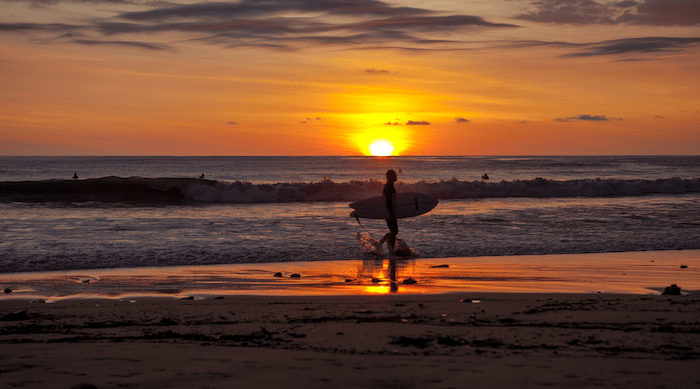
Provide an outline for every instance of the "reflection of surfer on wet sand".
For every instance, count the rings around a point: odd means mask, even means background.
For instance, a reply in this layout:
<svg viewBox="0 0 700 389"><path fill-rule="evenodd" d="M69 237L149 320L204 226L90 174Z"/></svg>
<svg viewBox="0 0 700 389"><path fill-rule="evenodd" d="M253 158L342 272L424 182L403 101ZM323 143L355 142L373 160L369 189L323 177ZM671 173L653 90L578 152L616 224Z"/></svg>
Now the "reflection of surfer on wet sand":
<svg viewBox="0 0 700 389"><path fill-rule="evenodd" d="M397 257L385 259L367 259L363 260L361 265L357 269L357 278L363 280L371 279L373 284L377 286L389 286L389 291L393 293L398 292L400 282L397 282L397 272L406 271L409 263L408 261L397 261ZM385 265L388 260L388 266Z"/></svg>

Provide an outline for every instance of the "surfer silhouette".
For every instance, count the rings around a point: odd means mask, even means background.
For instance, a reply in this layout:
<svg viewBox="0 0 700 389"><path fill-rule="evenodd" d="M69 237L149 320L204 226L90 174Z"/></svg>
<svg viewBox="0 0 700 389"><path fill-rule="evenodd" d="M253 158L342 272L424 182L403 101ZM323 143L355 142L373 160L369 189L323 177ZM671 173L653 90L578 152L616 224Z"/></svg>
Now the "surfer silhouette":
<svg viewBox="0 0 700 389"><path fill-rule="evenodd" d="M394 248L396 241L396 237L398 234L398 227L396 215L396 192L394 184L397 180L397 176L395 170L388 170L386 174L387 182L383 189L383 194L385 198L386 205L389 212L389 219L387 219L387 225L390 232L383 237L380 242L382 243L387 242L388 254L390 255L394 255Z"/></svg>

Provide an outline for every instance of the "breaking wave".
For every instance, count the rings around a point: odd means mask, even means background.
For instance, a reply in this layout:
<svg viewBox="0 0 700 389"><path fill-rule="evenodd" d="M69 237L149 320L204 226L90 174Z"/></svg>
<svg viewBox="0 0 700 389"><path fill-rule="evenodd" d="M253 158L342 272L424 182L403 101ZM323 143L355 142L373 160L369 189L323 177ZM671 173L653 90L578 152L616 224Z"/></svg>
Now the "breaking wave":
<svg viewBox="0 0 700 389"><path fill-rule="evenodd" d="M266 184L259 184L248 182L227 182L187 178L148 178L134 177L124 178L112 176L95 179L6 182L0 182L0 202L62 202L131 203L147 205L170 204L217 203L245 204L264 203L355 201L359 199L375 196L380 192L385 182L376 180L337 182L327 179L317 182L301 182ZM450 180L443 180L432 182L396 183L397 191L427 193L439 199L499 198L516 197L548 198L569 197L611 197L652 195L656 194L677 195L700 192L700 179L674 178L649 180L595 179L565 180L558 181L540 178L494 182Z"/></svg>

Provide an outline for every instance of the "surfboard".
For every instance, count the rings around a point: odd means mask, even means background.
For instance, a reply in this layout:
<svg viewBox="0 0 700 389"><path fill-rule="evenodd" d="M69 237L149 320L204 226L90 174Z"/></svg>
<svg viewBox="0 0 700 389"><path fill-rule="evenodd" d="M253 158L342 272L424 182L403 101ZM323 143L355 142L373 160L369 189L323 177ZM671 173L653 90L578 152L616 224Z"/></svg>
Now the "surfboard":
<svg viewBox="0 0 700 389"><path fill-rule="evenodd" d="M396 196L396 214L397 218L407 218L417 216L429 212L438 204L438 200L431 196L423 193L399 192ZM351 208L356 209L349 215L352 217L375 219L388 219L389 215L384 196L378 196L348 204Z"/></svg>

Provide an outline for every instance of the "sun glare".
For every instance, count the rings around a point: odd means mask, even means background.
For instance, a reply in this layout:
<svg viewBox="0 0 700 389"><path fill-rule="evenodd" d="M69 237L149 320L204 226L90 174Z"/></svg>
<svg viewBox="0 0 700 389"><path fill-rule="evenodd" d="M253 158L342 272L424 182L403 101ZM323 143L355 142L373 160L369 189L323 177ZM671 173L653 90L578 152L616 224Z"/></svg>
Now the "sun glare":
<svg viewBox="0 0 700 389"><path fill-rule="evenodd" d="M394 153L394 148L393 144L389 141L384 139L376 139L369 144L369 148L371 155L376 156L390 156Z"/></svg>

